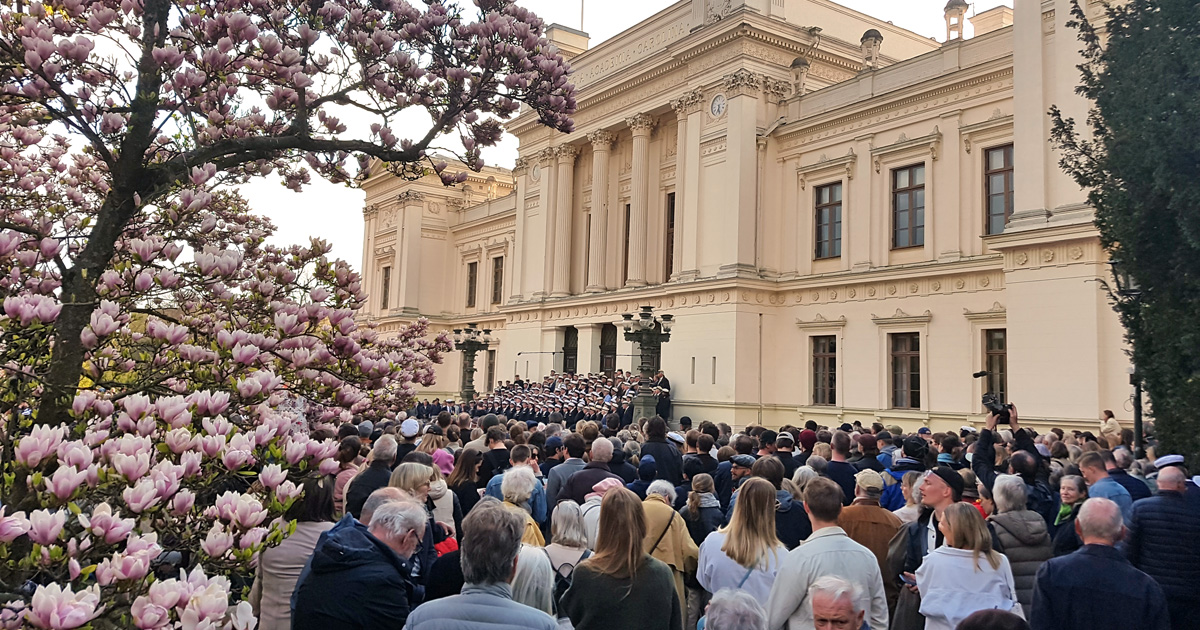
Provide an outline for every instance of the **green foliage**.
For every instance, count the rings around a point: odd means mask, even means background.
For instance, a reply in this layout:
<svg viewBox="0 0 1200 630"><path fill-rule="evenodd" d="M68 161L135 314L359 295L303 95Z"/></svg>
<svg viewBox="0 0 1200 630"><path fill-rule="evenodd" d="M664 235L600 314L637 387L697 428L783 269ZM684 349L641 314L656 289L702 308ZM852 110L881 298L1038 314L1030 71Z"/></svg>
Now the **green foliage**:
<svg viewBox="0 0 1200 630"><path fill-rule="evenodd" d="M1076 1L1073 12L1083 45L1082 83L1076 91L1094 102L1084 130L1052 108L1054 143L1065 153L1061 165L1081 185L1090 190L1089 201L1095 208L1102 241L1112 258L1121 262L1143 290L1139 300L1112 297L1133 348L1133 358L1152 402L1160 453L1182 453L1194 464L1200 463L1200 3L1195 0L1133 0L1106 9L1106 24L1090 23Z"/></svg>

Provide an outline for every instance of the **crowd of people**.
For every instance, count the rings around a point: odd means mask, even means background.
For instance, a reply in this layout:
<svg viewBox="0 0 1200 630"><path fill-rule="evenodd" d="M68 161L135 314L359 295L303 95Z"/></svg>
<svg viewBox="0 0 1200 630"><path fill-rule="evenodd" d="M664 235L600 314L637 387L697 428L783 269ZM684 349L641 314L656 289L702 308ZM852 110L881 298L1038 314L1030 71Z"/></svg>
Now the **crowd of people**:
<svg viewBox="0 0 1200 630"><path fill-rule="evenodd" d="M1091 630L1138 628L1182 630L1200 625L1191 609L1200 599L1200 491L1177 454L1137 459L1129 430L1038 433L1022 426L1014 407L1008 425L989 415L983 428L944 433L878 425L732 427L680 418L678 431L659 416L628 421L606 400L614 382L555 375L536 385L513 383L527 398L498 398L471 411L439 408L378 425L356 420L339 428L341 469L336 476L311 478L288 514L296 533L261 556L251 596L264 630L322 628L664 630L994 629ZM583 410L569 400L547 412L537 396L561 396L585 391ZM583 414L569 421L563 411Z"/></svg>

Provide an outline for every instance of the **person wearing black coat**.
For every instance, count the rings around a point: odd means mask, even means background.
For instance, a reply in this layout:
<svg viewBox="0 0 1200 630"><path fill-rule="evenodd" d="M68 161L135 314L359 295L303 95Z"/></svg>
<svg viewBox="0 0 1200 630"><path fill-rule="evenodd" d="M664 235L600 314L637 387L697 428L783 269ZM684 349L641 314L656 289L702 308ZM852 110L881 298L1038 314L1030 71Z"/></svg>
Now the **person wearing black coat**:
<svg viewBox="0 0 1200 630"><path fill-rule="evenodd" d="M345 500L346 512L357 518L360 517L363 505L371 493L378 489L388 485L392 471L392 464L395 458L397 446L395 439L390 436L385 436L375 443L372 453L373 459L367 467L354 477L346 491Z"/></svg>
<svg viewBox="0 0 1200 630"><path fill-rule="evenodd" d="M678 449L667 441L667 424L662 418L656 417L647 421L646 428L647 441L642 445L641 454L655 457L657 465L657 479L665 479L674 486L678 486L683 480L682 469L683 465L682 456Z"/></svg>
<svg viewBox="0 0 1200 630"><path fill-rule="evenodd" d="M303 571L292 596L292 630L324 630L328 628L377 629L403 629L414 602L414 585L407 579L410 569L404 556L353 517L347 515L331 529L322 534L310 559ZM411 553L415 538L406 536L392 542L403 547L402 552Z"/></svg>
<svg viewBox="0 0 1200 630"><path fill-rule="evenodd" d="M631 463L627 461L625 452L619 444L619 440L612 438L611 440L614 446L613 456L609 464L609 468L611 472L621 478L626 485L637 480L638 474L637 468Z"/></svg>
<svg viewBox="0 0 1200 630"><path fill-rule="evenodd" d="M1180 468L1168 467L1160 472L1157 479L1159 495L1134 503L1130 528L1121 549L1133 566L1151 576L1161 587L1167 600L1172 629L1197 628L1200 622L1196 617L1196 609L1200 602L1200 538L1196 537L1200 529L1200 507L1184 498L1186 479Z"/></svg>

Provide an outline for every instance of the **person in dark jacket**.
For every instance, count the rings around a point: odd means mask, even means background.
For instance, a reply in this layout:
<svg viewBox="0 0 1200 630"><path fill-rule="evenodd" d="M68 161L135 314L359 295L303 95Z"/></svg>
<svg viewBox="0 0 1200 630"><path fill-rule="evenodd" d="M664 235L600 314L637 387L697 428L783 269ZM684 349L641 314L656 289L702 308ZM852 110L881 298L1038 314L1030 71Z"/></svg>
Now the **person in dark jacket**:
<svg viewBox="0 0 1200 630"><path fill-rule="evenodd" d="M1196 613L1200 600L1200 538L1196 537L1200 529L1200 508L1185 499L1186 477L1178 467L1169 467L1160 472L1157 479L1158 495L1134 504L1131 527L1122 549L1132 565L1155 579L1162 589L1167 601L1173 630L1196 628L1200 623Z"/></svg>
<svg viewBox="0 0 1200 630"><path fill-rule="evenodd" d="M1148 630L1169 630L1171 626L1166 599L1160 586L1154 579L1134 567L1114 546L1124 533L1123 517L1120 509L1110 499L1090 498L1082 505L1075 527L1085 546L1070 555L1047 560L1038 571L1029 622L1033 630L1122 630L1132 628Z"/></svg>
<svg viewBox="0 0 1200 630"><path fill-rule="evenodd" d="M656 460L653 456L647 455L643 455L638 466L638 479L631 483L626 484L626 488L633 492L638 496L639 500L645 500L647 490L650 484L656 480L657 470Z"/></svg>
<svg viewBox="0 0 1200 630"><path fill-rule="evenodd" d="M793 450L795 445L793 435L786 431L780 431L776 438L776 449L773 455L784 465L784 478L791 479L796 469L802 465L793 457Z"/></svg>
<svg viewBox="0 0 1200 630"><path fill-rule="evenodd" d="M763 478L772 483L776 491L776 536L791 551L812 534L812 525L802 503L795 500L789 491L782 489L783 471L782 464L773 457L763 457L756 461L751 468L751 476ZM737 499L736 492L731 498L724 520L724 525L728 525L732 519Z"/></svg>
<svg viewBox="0 0 1200 630"><path fill-rule="evenodd" d="M388 485L397 449L396 439L390 435L384 435L374 443L371 453L371 461L350 483L345 496L346 512L358 519L361 514L363 505L367 498L376 490Z"/></svg>
<svg viewBox="0 0 1200 630"><path fill-rule="evenodd" d="M1081 476L1075 475L1065 475L1060 481L1060 512L1054 523L1053 544L1053 556L1057 557L1070 554L1079 549L1082 545L1074 526L1079 510L1088 497L1086 484Z"/></svg>
<svg viewBox="0 0 1200 630"><path fill-rule="evenodd" d="M925 472L924 460L928 450L927 443L920 437L914 434L905 439L903 443L903 450L897 452L892 465L883 475L885 487L880 500L881 507L893 511L903 508L906 504L902 488L902 480L905 474L912 471Z"/></svg>
<svg viewBox="0 0 1200 630"><path fill-rule="evenodd" d="M862 455L857 461L852 462L856 470L860 471L865 470L872 470L883 475L886 470L885 466L878 458L879 451L877 438L871 434L863 434L858 437L858 441Z"/></svg>
<svg viewBox="0 0 1200 630"><path fill-rule="evenodd" d="M322 535L298 582L292 597L292 630L323 630L329 628L360 630L392 628L398 630L404 627L412 606L413 586L409 581L407 560L419 546L425 529L425 509L420 505L407 499L387 502L375 511L369 528L348 515Z"/></svg>
<svg viewBox="0 0 1200 630"><path fill-rule="evenodd" d="M586 500L586 495L590 494L594 485L607 478L613 478L625 483L621 478L611 472L608 464L612 458L614 449L612 442L603 438L593 441L590 455L591 459L582 469L572 474L555 499L555 502L570 499L582 505Z"/></svg>
<svg viewBox="0 0 1200 630"><path fill-rule="evenodd" d="M613 453L612 458L609 463L609 468L611 472L619 477L627 484L634 482L637 478L637 469L632 463L628 462L620 440L616 438L609 438L613 446Z"/></svg>
<svg viewBox="0 0 1200 630"><path fill-rule="evenodd" d="M1128 491L1133 502L1151 497L1150 488L1146 483L1130 475L1126 469L1132 464L1133 458L1127 449L1121 448L1114 452L1106 450L1100 452L1105 464L1109 477Z"/></svg>
<svg viewBox="0 0 1200 630"><path fill-rule="evenodd" d="M1049 466L1038 452L1030 434L1019 426L1015 405L1010 411L1010 427L1014 434L1015 448L1009 460L1009 473L1019 475L1027 486L1027 508L1041 515L1049 528L1053 528L1053 524L1058 514L1058 500L1049 486ZM986 428L980 432L972 460L972 468L979 482L990 491L999 473L995 467L994 439L998 418L993 414L989 414L986 420Z"/></svg>
<svg viewBox="0 0 1200 630"><path fill-rule="evenodd" d="M647 421L645 428L647 439L641 449L642 456L650 455L655 458L657 465L657 479L665 479L675 487L682 482L682 456L679 450L667 441L667 424L662 418L656 417Z"/></svg>
<svg viewBox="0 0 1200 630"><path fill-rule="evenodd" d="M714 486L712 477L705 473L699 473L691 480L691 491L685 504L678 510L683 517L689 534L698 547L710 533L714 531L722 524L724 517L714 493Z"/></svg>

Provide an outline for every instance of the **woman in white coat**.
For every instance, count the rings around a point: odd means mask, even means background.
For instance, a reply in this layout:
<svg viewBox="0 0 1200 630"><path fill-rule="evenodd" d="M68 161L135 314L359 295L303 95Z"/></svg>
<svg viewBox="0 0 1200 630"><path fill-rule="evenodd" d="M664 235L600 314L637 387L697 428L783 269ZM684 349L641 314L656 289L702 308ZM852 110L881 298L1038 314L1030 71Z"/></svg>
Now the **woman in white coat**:
<svg viewBox="0 0 1200 630"><path fill-rule="evenodd" d="M991 536L979 511L971 504L957 503L947 507L939 527L944 536L945 545L929 553L916 573L917 588L921 596L920 613L926 617L926 630L954 630L962 620L978 610L995 609L1007 611L1023 617L1010 565L1006 557L992 549Z"/></svg>
<svg viewBox="0 0 1200 630"><path fill-rule="evenodd" d="M776 536L775 519L776 492L773 485L763 478L751 477L740 487L730 524L709 534L700 546L697 579L703 588L711 594L727 588L748 592L757 600L765 603L769 596L781 563L788 551Z"/></svg>

